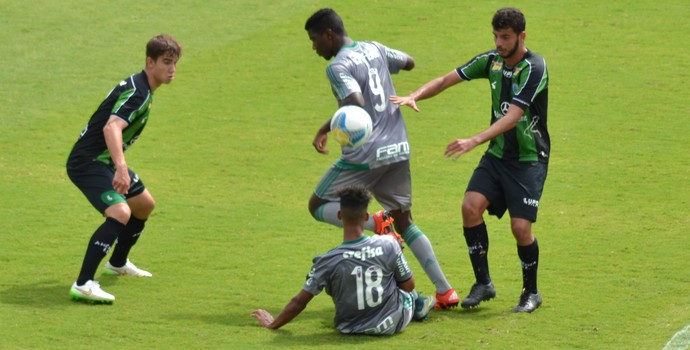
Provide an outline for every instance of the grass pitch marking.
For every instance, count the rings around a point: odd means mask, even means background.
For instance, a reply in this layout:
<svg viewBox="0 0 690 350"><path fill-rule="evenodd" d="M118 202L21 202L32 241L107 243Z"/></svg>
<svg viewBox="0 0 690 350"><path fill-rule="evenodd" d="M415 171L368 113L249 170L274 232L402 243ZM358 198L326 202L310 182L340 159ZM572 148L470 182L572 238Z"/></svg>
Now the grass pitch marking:
<svg viewBox="0 0 690 350"><path fill-rule="evenodd" d="M666 344L663 350L683 350L687 349L690 345L690 324L684 328L676 333Z"/></svg>

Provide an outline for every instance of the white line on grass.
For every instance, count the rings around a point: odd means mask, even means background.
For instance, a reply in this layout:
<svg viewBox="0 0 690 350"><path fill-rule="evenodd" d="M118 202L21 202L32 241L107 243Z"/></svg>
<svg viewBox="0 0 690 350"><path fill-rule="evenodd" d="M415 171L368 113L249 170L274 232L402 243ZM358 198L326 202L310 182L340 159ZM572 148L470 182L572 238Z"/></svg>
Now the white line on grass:
<svg viewBox="0 0 690 350"><path fill-rule="evenodd" d="M690 324L683 329L677 332L666 344L663 350L683 350L687 349L690 345Z"/></svg>

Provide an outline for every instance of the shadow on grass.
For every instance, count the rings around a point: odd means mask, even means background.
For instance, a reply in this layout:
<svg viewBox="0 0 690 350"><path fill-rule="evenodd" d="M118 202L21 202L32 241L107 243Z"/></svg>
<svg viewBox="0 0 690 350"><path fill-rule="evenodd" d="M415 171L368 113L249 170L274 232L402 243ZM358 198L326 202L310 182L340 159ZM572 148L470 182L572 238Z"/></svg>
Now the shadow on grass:
<svg viewBox="0 0 690 350"><path fill-rule="evenodd" d="M338 332L333 326L332 319L334 315L334 310L312 310L306 309L291 324L278 330L271 331L265 330L268 337L262 336L255 341L265 345L284 347L298 346L302 348L320 347L333 344L346 344L361 347L383 348L384 343L379 343L405 334L405 333L388 336L346 335ZM250 315L251 309L245 312L213 310L206 309L198 312L172 313L164 317L171 322L182 323L189 322L194 323L199 322L226 327L228 333L247 334L251 329L262 330L257 321ZM476 321L482 321L488 319L502 319L511 316L510 310L491 308L479 308L470 310L459 309L438 311L432 311L431 318L423 323L412 322L407 329L421 327L430 330L443 324L449 320L461 320L471 325ZM227 310L238 309L242 306L227 307Z"/></svg>
<svg viewBox="0 0 690 350"><path fill-rule="evenodd" d="M64 281L49 280L47 281L40 281L28 284L10 286L0 291L0 300L2 303L35 308L46 308L57 307L67 305L70 301L69 293L70 285L64 283Z"/></svg>
<svg viewBox="0 0 690 350"><path fill-rule="evenodd" d="M259 327L257 320L250 315L251 310L245 313L231 312L210 312L188 313L179 313L171 314L166 317L172 320L191 320L220 325L238 327ZM333 312L323 311L315 311L305 310L297 317L303 320L308 319L325 320L330 326L333 315Z"/></svg>
<svg viewBox="0 0 690 350"><path fill-rule="evenodd" d="M384 348L387 343L381 343L401 335L399 334L388 336L358 335L351 335L341 334L333 328L331 332L321 332L310 334L293 334L293 332L286 330L280 330L274 331L273 339L269 343L274 346L280 346L285 347L298 345L300 348L317 347L322 347L326 345L338 344L339 346L345 344L355 346L362 346L375 349Z"/></svg>
<svg viewBox="0 0 690 350"><path fill-rule="evenodd" d="M290 346L298 345L304 348L334 344L371 345L390 337L355 335L343 335L334 328L332 322L333 310L304 310L293 323L302 323L319 324L309 334L303 334L304 328L296 331L290 329L300 325L294 325L271 331L263 330L272 336L271 345ZM216 325L228 326L228 332L238 332L245 334L248 328L262 330L257 320L252 317L250 311L245 313L233 312L217 312L181 313L170 314L166 316L169 320L177 322L181 320L196 322L203 322Z"/></svg>
<svg viewBox="0 0 690 350"><path fill-rule="evenodd" d="M63 280L46 280L20 285L14 285L0 291L0 302L7 304L29 307L40 308L58 307L68 305L75 303L85 305L100 305L91 303L77 302L71 299L69 293L72 282L66 282ZM103 288L117 284L117 278L114 276L101 276L99 282Z"/></svg>

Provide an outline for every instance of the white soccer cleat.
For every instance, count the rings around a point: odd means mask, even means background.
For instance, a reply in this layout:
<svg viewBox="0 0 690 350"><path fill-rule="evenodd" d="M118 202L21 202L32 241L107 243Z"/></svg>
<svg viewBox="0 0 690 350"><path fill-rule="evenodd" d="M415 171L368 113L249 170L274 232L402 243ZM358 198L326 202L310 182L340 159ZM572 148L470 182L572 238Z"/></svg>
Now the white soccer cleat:
<svg viewBox="0 0 690 350"><path fill-rule="evenodd" d="M118 275L123 276L128 275L142 277L150 277L153 275L149 272L141 269L136 266L132 263L128 259L125 265L121 267L115 267L111 265L109 261L105 264L103 273L109 275Z"/></svg>
<svg viewBox="0 0 690 350"><path fill-rule="evenodd" d="M89 280L83 286L78 286L76 282L71 287L69 294L72 299L77 300L82 300L87 302L102 303L111 304L115 300L114 296L102 290L98 282L93 280Z"/></svg>

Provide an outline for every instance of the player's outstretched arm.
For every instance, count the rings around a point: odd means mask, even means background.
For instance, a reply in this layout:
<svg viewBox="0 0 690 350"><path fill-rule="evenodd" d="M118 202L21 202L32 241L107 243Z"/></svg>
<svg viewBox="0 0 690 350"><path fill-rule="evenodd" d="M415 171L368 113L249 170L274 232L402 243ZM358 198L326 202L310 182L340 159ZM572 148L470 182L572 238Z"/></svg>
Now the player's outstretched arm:
<svg viewBox="0 0 690 350"><path fill-rule="evenodd" d="M305 290L301 290L295 297L294 296L281 312L275 320L273 317L268 311L261 309L254 310L251 315L258 320L261 326L270 329L277 329L288 323L304 310L313 297L313 295Z"/></svg>
<svg viewBox="0 0 690 350"><path fill-rule="evenodd" d="M420 111L417 106L416 101L430 98L440 93L446 89L463 81L455 70L454 70L444 75L436 78L425 84L414 92L406 96L391 96L390 101L399 105L405 105L410 107L414 110L418 112Z"/></svg>
<svg viewBox="0 0 690 350"><path fill-rule="evenodd" d="M444 154L447 157L453 157L454 160L475 148L476 146L494 138L499 135L515 127L515 126L524 113L524 110L516 105L511 104L507 113L500 119L494 123L488 128L481 132L467 139L457 139L453 141L448 145Z"/></svg>

